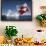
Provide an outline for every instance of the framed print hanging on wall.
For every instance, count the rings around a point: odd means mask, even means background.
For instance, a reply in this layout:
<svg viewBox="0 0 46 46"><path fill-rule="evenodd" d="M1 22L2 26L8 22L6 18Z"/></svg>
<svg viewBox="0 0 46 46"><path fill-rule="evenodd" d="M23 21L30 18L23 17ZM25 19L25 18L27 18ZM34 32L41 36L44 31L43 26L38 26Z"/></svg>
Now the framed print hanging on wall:
<svg viewBox="0 0 46 46"><path fill-rule="evenodd" d="M1 20L4 21L32 21L32 0L1 0Z"/></svg>

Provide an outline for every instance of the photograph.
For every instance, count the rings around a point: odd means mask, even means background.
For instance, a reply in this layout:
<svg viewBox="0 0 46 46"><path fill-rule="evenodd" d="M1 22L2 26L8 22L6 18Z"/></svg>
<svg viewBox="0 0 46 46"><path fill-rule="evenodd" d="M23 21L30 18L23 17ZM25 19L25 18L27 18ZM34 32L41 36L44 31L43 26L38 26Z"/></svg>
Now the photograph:
<svg viewBox="0 0 46 46"><path fill-rule="evenodd" d="M32 0L1 0L1 21L32 21Z"/></svg>

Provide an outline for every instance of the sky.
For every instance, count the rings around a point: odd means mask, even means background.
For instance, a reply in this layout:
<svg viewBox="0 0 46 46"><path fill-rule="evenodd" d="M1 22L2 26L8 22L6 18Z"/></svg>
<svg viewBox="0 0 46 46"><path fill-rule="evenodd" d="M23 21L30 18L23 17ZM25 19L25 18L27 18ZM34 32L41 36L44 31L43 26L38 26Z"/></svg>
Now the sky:
<svg viewBox="0 0 46 46"><path fill-rule="evenodd" d="M29 7L33 6L32 5L32 1L30 0L2 0L2 15L3 13L6 14L9 9L10 9L15 12L16 12L16 5L20 5L26 2Z"/></svg>

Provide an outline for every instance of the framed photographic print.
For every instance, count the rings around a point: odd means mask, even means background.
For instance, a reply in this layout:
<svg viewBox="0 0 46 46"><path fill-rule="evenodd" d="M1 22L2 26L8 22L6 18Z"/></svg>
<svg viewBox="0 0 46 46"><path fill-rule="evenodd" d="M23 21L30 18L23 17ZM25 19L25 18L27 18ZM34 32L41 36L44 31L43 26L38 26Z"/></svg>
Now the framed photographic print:
<svg viewBox="0 0 46 46"><path fill-rule="evenodd" d="M1 7L1 20L4 21L32 21L32 0L1 0L1 4L2 2Z"/></svg>

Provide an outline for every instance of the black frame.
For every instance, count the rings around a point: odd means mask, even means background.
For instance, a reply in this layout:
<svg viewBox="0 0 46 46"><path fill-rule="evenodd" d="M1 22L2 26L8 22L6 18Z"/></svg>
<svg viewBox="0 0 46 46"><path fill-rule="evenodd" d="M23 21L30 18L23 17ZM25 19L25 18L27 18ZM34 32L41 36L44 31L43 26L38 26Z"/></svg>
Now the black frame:
<svg viewBox="0 0 46 46"><path fill-rule="evenodd" d="M31 20L2 20L2 7L3 3L2 5L2 0L1 1L1 21L32 21L33 20L32 17L32 6L31 9ZM32 1L33 0L31 0L31 1Z"/></svg>

